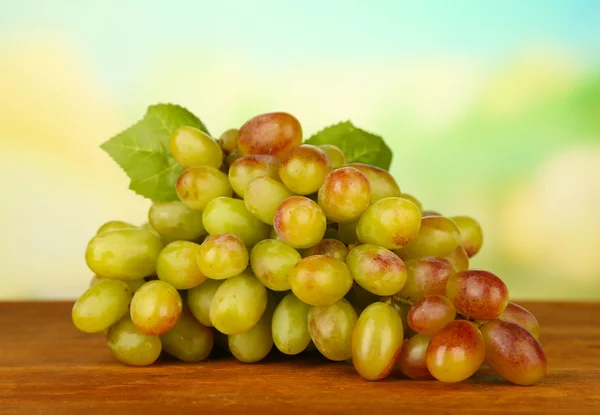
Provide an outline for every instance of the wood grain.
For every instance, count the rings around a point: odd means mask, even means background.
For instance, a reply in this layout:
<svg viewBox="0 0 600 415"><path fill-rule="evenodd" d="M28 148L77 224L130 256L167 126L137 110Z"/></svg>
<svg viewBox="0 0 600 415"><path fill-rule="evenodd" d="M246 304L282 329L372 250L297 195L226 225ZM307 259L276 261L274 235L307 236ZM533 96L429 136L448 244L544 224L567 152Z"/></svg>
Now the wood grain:
<svg viewBox="0 0 600 415"><path fill-rule="evenodd" d="M468 381L458 384L446 384L435 381L412 381L394 375L380 382L369 382L360 378L351 365L329 362L315 355L288 358L274 353L267 361L256 364L242 364L224 357L197 364L185 364L169 361L145 368L133 368L120 365L111 358L102 336L79 333L70 323L70 303L0 303L0 326L3 330L0 340L0 414L113 414L122 413L151 415L168 413L187 414L237 413L286 414L350 414L355 413L400 414L485 413L492 414L521 413L600 413L600 304L554 303L524 303L538 318L542 326L542 342L548 355L549 373L539 386L521 387L508 384L484 369Z"/></svg>

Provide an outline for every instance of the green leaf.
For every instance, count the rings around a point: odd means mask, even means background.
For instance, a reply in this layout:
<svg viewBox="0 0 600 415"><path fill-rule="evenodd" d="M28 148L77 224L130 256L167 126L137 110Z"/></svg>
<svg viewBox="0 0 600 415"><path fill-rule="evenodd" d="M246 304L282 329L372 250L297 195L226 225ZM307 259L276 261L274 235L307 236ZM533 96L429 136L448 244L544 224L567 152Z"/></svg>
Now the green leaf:
<svg viewBox="0 0 600 415"><path fill-rule="evenodd" d="M314 145L331 144L340 148L344 153L349 162L358 162L365 163L389 170L392 159L392 154L391 150L380 136L378 136L356 127L351 122L347 121L326 128L310 137L305 143Z"/></svg>
<svg viewBox="0 0 600 415"><path fill-rule="evenodd" d="M206 127L198 118L186 109L180 106L172 104L158 104L148 108L144 118L131 127L102 144L101 148L109 154L121 167L131 180L129 188L141 195L155 201L169 201L178 199L175 190L175 183L179 175L184 169L171 155L168 144L171 133L181 126L190 126L200 129L208 134Z"/></svg>

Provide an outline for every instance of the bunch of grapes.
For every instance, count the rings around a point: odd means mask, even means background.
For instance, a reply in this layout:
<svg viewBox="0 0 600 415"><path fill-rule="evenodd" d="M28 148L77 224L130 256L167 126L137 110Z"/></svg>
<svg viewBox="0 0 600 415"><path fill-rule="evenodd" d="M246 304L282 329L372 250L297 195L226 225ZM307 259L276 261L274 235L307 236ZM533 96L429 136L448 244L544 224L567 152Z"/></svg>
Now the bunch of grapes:
<svg viewBox="0 0 600 415"><path fill-rule="evenodd" d="M115 220L104 224L88 244L85 257L89 268L96 274L89 289L76 301L71 315L76 328L88 333L105 332L109 351L122 363L139 366L151 365L163 351L184 362L199 362L210 356L214 346L225 349L241 362L258 362L267 356L274 346L283 354L296 355L315 349L332 361L350 361L361 376L372 381L386 377L395 367L409 378L458 382L471 377L485 362L498 374L514 384L536 384L546 373L546 357L538 339L540 327L534 315L509 300L508 289L502 280L488 271L469 269L469 260L482 248L482 230L475 220L466 216L445 217L433 211L424 211L418 200L402 191L387 171L367 164L349 163L339 147L302 144L302 129L296 118L283 112L257 116L238 129L227 130L217 141L195 128L181 127L170 136L169 149L175 160L186 168L175 183L179 201L152 203L146 224L139 227Z"/></svg>

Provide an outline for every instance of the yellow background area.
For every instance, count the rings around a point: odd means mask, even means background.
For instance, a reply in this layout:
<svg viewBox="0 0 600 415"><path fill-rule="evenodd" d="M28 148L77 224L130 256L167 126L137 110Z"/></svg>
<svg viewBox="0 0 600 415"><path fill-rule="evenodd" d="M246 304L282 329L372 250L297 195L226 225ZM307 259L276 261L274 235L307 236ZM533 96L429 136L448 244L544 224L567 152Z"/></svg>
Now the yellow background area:
<svg viewBox="0 0 600 415"><path fill-rule="evenodd" d="M306 138L323 127L345 120L383 137L395 153L391 170L403 191L413 194L428 208L450 215L470 214L483 225L485 241L482 252L472 260L472 266L495 272L507 282L513 298L600 299L600 64L600 5L589 2L509 2L501 9L434 2L419 6L384 1L370 9L356 2L307 2L300 7L274 2L197 2L175 1L161 6L139 2L26 1L0 5L0 174L2 186L0 299L74 298L86 288L92 275L82 258L88 240L102 223L115 218L137 224L145 223L149 202L128 190L128 178L98 146L142 117L148 105L166 101L182 105L201 118L215 136L262 112L288 111L301 121Z"/></svg>

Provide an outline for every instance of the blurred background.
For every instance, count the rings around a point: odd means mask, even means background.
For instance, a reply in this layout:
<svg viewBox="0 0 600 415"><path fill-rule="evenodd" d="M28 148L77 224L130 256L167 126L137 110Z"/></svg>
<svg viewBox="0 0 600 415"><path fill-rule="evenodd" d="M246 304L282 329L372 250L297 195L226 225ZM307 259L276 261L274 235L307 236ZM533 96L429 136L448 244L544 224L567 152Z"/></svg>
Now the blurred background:
<svg viewBox="0 0 600 415"><path fill-rule="evenodd" d="M600 2L596 1L387 1L177 1L161 2L108 0L98 1L22 0L18 2L0 1L0 174L2 186L0 299L75 298L88 286L91 275L82 257L88 240L105 220L120 219L141 225L150 203L128 190L128 178L98 146L142 117L148 105L161 102L179 103L200 117L215 136L257 114L278 110L290 112L301 121L306 137L330 124L349 119L358 126L383 136L396 154L391 169L403 191L416 195L426 207L448 215L469 214L480 220L486 236L482 252L472 260L473 267L490 269L506 281L514 299L600 299Z"/></svg>

